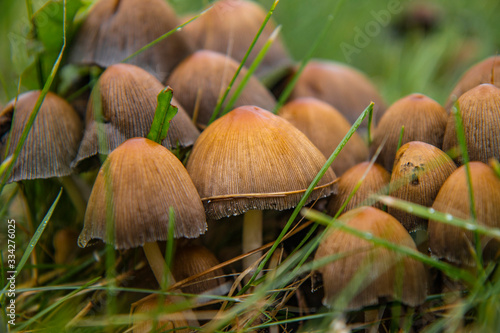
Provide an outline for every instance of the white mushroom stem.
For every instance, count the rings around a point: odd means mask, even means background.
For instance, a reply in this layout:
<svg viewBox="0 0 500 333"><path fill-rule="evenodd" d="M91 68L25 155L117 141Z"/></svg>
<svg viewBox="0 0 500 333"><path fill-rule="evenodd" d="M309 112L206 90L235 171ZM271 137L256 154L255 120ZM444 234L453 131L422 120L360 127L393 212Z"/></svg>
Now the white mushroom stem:
<svg viewBox="0 0 500 333"><path fill-rule="evenodd" d="M263 240L263 214L261 210L249 210L244 215L243 226L242 245L242 249L243 253L246 253L262 246ZM256 253L243 259L243 271L249 267L255 263L262 255L261 251Z"/></svg>

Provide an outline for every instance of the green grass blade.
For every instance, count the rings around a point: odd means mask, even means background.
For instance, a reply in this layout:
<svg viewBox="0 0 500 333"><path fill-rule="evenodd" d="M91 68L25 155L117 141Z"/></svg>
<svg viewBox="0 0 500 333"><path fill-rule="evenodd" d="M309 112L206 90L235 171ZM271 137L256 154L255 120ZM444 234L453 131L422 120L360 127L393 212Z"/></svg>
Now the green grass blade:
<svg viewBox="0 0 500 333"><path fill-rule="evenodd" d="M298 70L293 76L289 84L285 88L282 94L281 94L273 112L277 114L279 109L280 109L288 98L291 93L303 70L309 61L313 56L317 49L322 43L333 22L335 17L344 1L343 0L339 0L336 5L334 9L333 14L329 15L326 23L323 29L319 34L313 45L309 51L306 55L302 60Z"/></svg>
<svg viewBox="0 0 500 333"><path fill-rule="evenodd" d="M170 87L166 87L158 94L157 99L157 106L151 128L147 136L147 138L160 144L167 136L168 131L171 121L178 112L178 107L171 105L171 101L173 97L173 91Z"/></svg>
<svg viewBox="0 0 500 333"><path fill-rule="evenodd" d="M24 128L18 143L16 147L12 156L12 161L5 174L3 177L0 187L0 193L2 192L5 185L11 173L23 146L26 139L32 127L36 117L40 109L41 105L51 86L57 72L62 59L63 54L66 48L66 0L63 0L63 9L64 13L63 18L63 44L60 51L57 59L53 66L50 74L47 80L44 85L40 95L37 100L34 108ZM6 147L6 151L8 151L10 147Z"/></svg>
<svg viewBox="0 0 500 333"><path fill-rule="evenodd" d="M373 112L373 101L361 114L345 136L323 166L305 192L283 229L266 256L258 266L254 274L246 285L242 289L239 293L240 294L244 293L262 270L280 243L283 238L290 228L295 219L318 183L351 137L361 124L362 122L369 113Z"/></svg>
<svg viewBox="0 0 500 333"><path fill-rule="evenodd" d="M56 198L40 224L37 229L33 236L28 244L27 248L24 253L16 268L15 276L18 276L22 270L25 264L29 258L37 243L45 229L61 196L62 192L62 188L61 188ZM7 283L1 291L0 299L2 299L4 296L8 286Z"/></svg>
<svg viewBox="0 0 500 333"><path fill-rule="evenodd" d="M399 151L400 148L402 144L405 128L404 124L401 128L400 134L397 146L396 152Z"/></svg>
<svg viewBox="0 0 500 333"><path fill-rule="evenodd" d="M229 93L241 70L245 64L248 57L254 48L257 41L272 15L279 1L280 0L275 0L272 5L265 18L253 40L244 56L237 69L234 75L224 93L219 99L212 115L208 123L208 125L212 123L217 118L220 111Z"/></svg>
<svg viewBox="0 0 500 333"><path fill-rule="evenodd" d="M221 115L221 116L225 114L230 111L232 107L243 91L246 85L264 58L272 44L278 36L280 29L281 31L281 26L277 26L270 36L261 50L249 68L247 72L228 102L225 107Z"/></svg>
<svg viewBox="0 0 500 333"><path fill-rule="evenodd" d="M368 142L368 146L370 147L373 141L372 136L371 130L373 118L373 114L371 112L368 117L367 137Z"/></svg>
<svg viewBox="0 0 500 333"><path fill-rule="evenodd" d="M460 279L472 285L475 281L475 279L468 271L458 268L446 263L425 255L408 247L398 245L379 237L375 237L372 233L361 231L348 226L344 223L327 215L311 209L303 209L302 214L308 218L324 225L334 227L346 232L357 237L373 243L375 245L382 246L391 250L408 256L425 264L436 268L442 271L453 279Z"/></svg>
<svg viewBox="0 0 500 333"><path fill-rule="evenodd" d="M500 165L499 161L493 158L491 159L490 159L489 163L494 172L496 176L500 178ZM1 171L0 173L1 175Z"/></svg>

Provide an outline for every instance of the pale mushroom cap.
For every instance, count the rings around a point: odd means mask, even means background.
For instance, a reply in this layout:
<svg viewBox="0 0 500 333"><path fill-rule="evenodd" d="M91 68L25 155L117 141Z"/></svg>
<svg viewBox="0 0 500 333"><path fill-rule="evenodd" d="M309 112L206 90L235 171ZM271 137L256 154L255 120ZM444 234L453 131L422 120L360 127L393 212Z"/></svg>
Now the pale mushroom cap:
<svg viewBox="0 0 500 333"><path fill-rule="evenodd" d="M167 240L169 227L169 206L174 209L175 219L174 237L196 238L207 230L205 213L199 196L187 172L182 164L168 149L145 138L134 138L126 141L110 154L100 170L91 193L85 215L85 224L79 239L79 245L84 248L91 239L101 239L106 242L110 238L106 231L107 199L111 201L113 210L110 214L115 224L114 244L116 249L125 249L141 246L148 242ZM105 173L109 175L106 181Z"/></svg>
<svg viewBox="0 0 500 333"><path fill-rule="evenodd" d="M477 223L496 228L500 228L500 180L489 166L481 162L470 162L469 165L477 219ZM470 252L470 246L474 247L474 237L472 232L429 219L428 231L431 251L435 256L460 265L475 266L475 261ZM461 166L449 176L440 189L432 207L436 211L447 213L458 218L465 219L470 219L470 203L465 166ZM490 259L495 258L500 246L497 240L491 239L482 235L480 239L483 250L483 255ZM488 244L488 251L484 250Z"/></svg>
<svg viewBox="0 0 500 333"><path fill-rule="evenodd" d="M43 102L9 178L7 182L15 182L23 180L58 177L66 176L72 174L71 162L76 155L82 134L83 128L80 118L74 109L61 97L49 92ZM8 136L11 131L12 135L8 155L13 154L23 131L34 108L37 100L40 95L41 91L30 91L19 96L14 112L14 101L10 102L0 113L0 135L2 139L0 143L0 161L5 156Z"/></svg>
<svg viewBox="0 0 500 333"><path fill-rule="evenodd" d="M279 110L279 115L287 120L291 123L307 136L312 143L322 152L325 158L329 158L339 144L350 129L351 125L343 115L336 109L327 103L315 98L298 98L287 103ZM368 148L358 133L354 133L353 135L332 164L332 168L339 177L349 168L368 159Z"/></svg>
<svg viewBox="0 0 500 333"><path fill-rule="evenodd" d="M164 87L155 77L137 66L126 64L117 64L109 67L104 71L93 91L87 108L85 133L76 158L72 165L78 170L84 170L95 164L99 153L108 154L127 139L135 137L146 137L153 121L157 105L157 96ZM183 108L174 97L171 103L180 109L171 122L167 137L161 142L166 148L187 147L192 145L200 133L193 124ZM101 151L98 133L99 133L96 119L98 110L95 106L99 100L104 121L105 136L103 139L106 145L106 151Z"/></svg>
<svg viewBox="0 0 500 333"><path fill-rule="evenodd" d="M164 296L160 297L159 295L153 294L131 305L131 311L134 316L133 319L132 333L148 333L153 332L153 327L155 332L166 332L170 331L178 333L189 333L190 331L188 321L182 312L166 313L160 313L159 308L160 308L159 299L163 299L163 307L168 308L175 304L176 299L170 299L171 296ZM138 315L152 315L158 312L158 317L144 320L138 320ZM183 329L178 329L182 327L186 327Z"/></svg>
<svg viewBox="0 0 500 333"><path fill-rule="evenodd" d="M420 262L398 253L359 238L336 228L330 232L322 241L317 250L315 260L338 254L343 254L347 256L331 262L318 269L323 278L325 293L324 304L330 304L344 290L355 276L363 279L359 289L347 305L347 310L355 310L367 306L379 304L379 298L396 299L409 306L416 306L421 304L425 301L427 290L427 280L424 265ZM369 232L376 237L382 238L395 244L417 250L411 237L401 224L389 214L372 207L361 207L343 214L340 219L350 227L360 231ZM399 294L398 287L402 283L402 295Z"/></svg>
<svg viewBox="0 0 500 333"><path fill-rule="evenodd" d="M326 161L320 151L309 141L305 135L284 119L255 106L245 106L237 108L220 118L204 130L196 142L187 165L188 171L204 203L208 218L216 220L231 215L238 215L253 209L262 210L266 209L283 210L296 206L305 191ZM329 169L309 199L310 201L332 194L336 189L334 172Z"/></svg>
<svg viewBox="0 0 500 333"><path fill-rule="evenodd" d="M100 0L90 12L75 36L69 59L71 63L100 66L104 68L121 62L127 57L174 28L180 24L173 10L165 1L159 0ZM191 52L186 37L180 30L132 58L127 62L145 69L162 81L167 77L172 69Z"/></svg>
<svg viewBox="0 0 500 333"><path fill-rule="evenodd" d="M431 98L421 94L410 94L393 103L387 110L380 121L375 130L372 144L370 148L370 153L372 157L387 136L385 144L377 160L377 162L384 166L387 170L392 171L402 126L405 127L401 145L411 141L420 141L428 143L439 148L442 147L447 118L447 114L444 108Z"/></svg>
<svg viewBox="0 0 500 333"><path fill-rule="evenodd" d="M490 84L481 84L463 94L459 99L459 108L464 130L469 160L487 163L490 158L500 159L500 88ZM455 128L455 117L451 112L448 117L444 139L443 150L446 151L458 145ZM457 161L462 162L461 157Z"/></svg>
<svg viewBox="0 0 500 333"><path fill-rule="evenodd" d="M199 100L199 109L196 122L204 125L208 124L220 97L225 91L237 70L239 63L226 55L212 51L206 50L202 50L194 53L177 66L166 82L176 91L176 97L180 103L184 106L188 114L192 117L194 113L196 101ZM246 105L255 105L265 109L272 110L276 104L276 100L269 90L259 82L257 78L252 76L246 85L243 91L236 101L234 107ZM248 70L243 67L234 85L225 102L227 103L235 91L234 87L237 87Z"/></svg>

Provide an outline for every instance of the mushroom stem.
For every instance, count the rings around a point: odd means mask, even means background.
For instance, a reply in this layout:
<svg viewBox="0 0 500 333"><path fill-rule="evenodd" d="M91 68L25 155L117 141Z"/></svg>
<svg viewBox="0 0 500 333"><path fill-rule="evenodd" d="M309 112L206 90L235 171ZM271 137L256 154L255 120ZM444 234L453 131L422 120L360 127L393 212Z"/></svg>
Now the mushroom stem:
<svg viewBox="0 0 500 333"><path fill-rule="evenodd" d="M263 223L263 214L261 210L249 210L244 215L243 226L242 245L242 249L243 253L246 253L262 246L263 239L262 235ZM243 259L243 271L249 267L254 264L257 259L261 257L262 253L260 251L256 253Z"/></svg>
<svg viewBox="0 0 500 333"><path fill-rule="evenodd" d="M159 284L161 288L166 287L165 283L165 279L167 276L167 279L170 284L174 284L175 280L170 271L166 266L164 258L158 246L157 242L146 242L143 247L144 252L155 277Z"/></svg>

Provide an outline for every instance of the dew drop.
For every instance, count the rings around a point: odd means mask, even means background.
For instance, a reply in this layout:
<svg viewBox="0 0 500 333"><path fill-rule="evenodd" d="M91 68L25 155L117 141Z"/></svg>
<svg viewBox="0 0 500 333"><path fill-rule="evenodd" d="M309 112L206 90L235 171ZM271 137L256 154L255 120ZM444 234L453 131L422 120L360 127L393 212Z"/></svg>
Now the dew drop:
<svg viewBox="0 0 500 333"><path fill-rule="evenodd" d="M451 221L453 218L454 217L450 214L446 214L445 216L446 220Z"/></svg>
<svg viewBox="0 0 500 333"><path fill-rule="evenodd" d="M436 211L432 208L429 208L428 211L430 214L434 214L435 212Z"/></svg>
<svg viewBox="0 0 500 333"><path fill-rule="evenodd" d="M407 211L410 213L414 212L413 211L413 208L412 207L408 207Z"/></svg>
<svg viewBox="0 0 500 333"><path fill-rule="evenodd" d="M211 200L207 200L207 204L211 203Z"/></svg>

